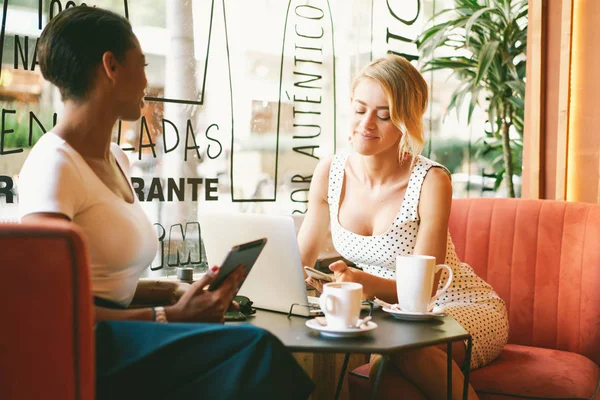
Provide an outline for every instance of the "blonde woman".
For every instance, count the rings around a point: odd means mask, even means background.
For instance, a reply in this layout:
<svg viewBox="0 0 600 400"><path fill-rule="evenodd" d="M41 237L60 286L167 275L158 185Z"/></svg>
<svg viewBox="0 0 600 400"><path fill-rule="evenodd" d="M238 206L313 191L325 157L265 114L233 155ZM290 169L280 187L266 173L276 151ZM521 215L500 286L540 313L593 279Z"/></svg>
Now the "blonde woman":
<svg viewBox="0 0 600 400"><path fill-rule="evenodd" d="M435 256L438 263L445 263L453 269L454 278L448 291L436 301L436 306L454 317L473 337L471 368L478 368L490 362L498 356L507 340L508 322L505 305L491 287L475 274L470 266L458 260L448 229L452 192L450 174L446 168L420 155L424 141L422 118L428 102L428 87L422 76L407 60L399 56L389 55L369 63L355 78L351 92L352 113L350 139L354 151L350 154L339 154L320 162L315 171L310 191L308 211L299 234L299 243L304 265L314 265L321 244L327 235L329 222L335 248L345 258L362 267L362 271L350 267L340 260L329 267L334 273L337 281L360 282L368 299L375 297L396 304L395 264L396 256L414 254ZM401 387L404 397L437 399L446 397L445 360L445 345L401 352L392 357L393 367L399 369L405 381ZM464 343L456 342L452 352L455 361L453 373L453 399L462 398L463 375L459 367L467 356ZM442 286L448 278L445 273L436 275L435 287ZM321 290L321 282L308 277L308 283ZM377 368L377 356L373 356L371 373ZM478 398L473 389L469 387L469 399Z"/></svg>

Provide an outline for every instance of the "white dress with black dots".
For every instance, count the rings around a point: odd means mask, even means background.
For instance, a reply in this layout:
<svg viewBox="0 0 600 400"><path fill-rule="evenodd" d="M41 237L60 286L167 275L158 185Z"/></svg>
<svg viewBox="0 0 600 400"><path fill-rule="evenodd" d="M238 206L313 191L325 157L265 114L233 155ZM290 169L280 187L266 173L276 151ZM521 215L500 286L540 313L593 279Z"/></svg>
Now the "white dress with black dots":
<svg viewBox="0 0 600 400"><path fill-rule="evenodd" d="M401 255L409 255L413 253L420 222L418 212L418 207L422 184L427 173L431 167L444 167L422 156L418 156L407 187L401 207L389 229L383 234L371 236L363 236L349 231L341 226L338 219L340 198L344 179L344 172L348 154L337 154L332 161L329 177L328 198L333 243L338 253L362 268L364 271L383 278L395 279L396 256ZM473 340L473 348L471 362L472 369L481 367L489 363L498 356L507 342L508 334L508 317L504 303L494 291L491 286L478 277L469 265L459 261L449 233L448 233L446 258L445 263L453 270L453 280L446 293L435 302L436 310L452 315L463 327L471 333ZM438 287L443 287L449 274L443 270Z"/></svg>

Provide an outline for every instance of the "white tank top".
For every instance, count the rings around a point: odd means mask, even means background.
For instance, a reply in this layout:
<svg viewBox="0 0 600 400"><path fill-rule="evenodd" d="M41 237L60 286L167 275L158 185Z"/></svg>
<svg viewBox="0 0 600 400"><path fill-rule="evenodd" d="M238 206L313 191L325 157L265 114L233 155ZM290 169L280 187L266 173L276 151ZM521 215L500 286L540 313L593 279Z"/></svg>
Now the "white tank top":
<svg viewBox="0 0 600 400"><path fill-rule="evenodd" d="M338 219L340 199L345 173L345 167L349 154L337 154L333 159L330 168L328 192L332 239L335 249L340 255L356 264L366 272L384 278L395 279L395 264L397 255L409 255L413 253L420 223L418 208L422 184L429 169L433 167L447 168L422 156L418 156L411 174L401 207L391 225L385 233L379 235L365 236L354 233L341 226ZM436 301L436 305L458 302L479 302L499 298L490 285L479 278L468 264L459 262L449 231L445 263L453 270L453 282L445 294ZM444 269L439 284L440 289L445 284L448 274Z"/></svg>

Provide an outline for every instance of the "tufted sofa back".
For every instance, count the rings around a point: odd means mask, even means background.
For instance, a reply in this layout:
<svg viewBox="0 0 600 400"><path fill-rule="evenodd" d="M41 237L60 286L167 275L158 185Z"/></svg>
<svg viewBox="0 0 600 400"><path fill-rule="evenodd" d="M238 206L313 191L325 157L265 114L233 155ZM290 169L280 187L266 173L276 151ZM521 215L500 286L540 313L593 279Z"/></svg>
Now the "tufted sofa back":
<svg viewBox="0 0 600 400"><path fill-rule="evenodd" d="M450 230L459 258L473 267L478 275L487 281L505 301L509 310L510 330L509 343L527 345L571 351L583 354L600 365L600 205L543 200L507 199L454 199L450 220Z"/></svg>

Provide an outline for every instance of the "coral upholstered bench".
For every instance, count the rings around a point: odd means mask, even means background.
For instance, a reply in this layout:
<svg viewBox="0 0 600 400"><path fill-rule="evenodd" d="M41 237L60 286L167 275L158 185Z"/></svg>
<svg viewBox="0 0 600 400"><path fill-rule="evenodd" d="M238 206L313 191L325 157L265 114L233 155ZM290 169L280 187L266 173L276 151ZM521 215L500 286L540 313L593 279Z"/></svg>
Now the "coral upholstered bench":
<svg viewBox="0 0 600 400"><path fill-rule="evenodd" d="M90 289L88 259L80 230L68 222L57 221L31 224L0 224L0 301L3 306L2 315L3 320L0 332L0 400L93 400L95 396L95 376L92 296Z"/></svg>
<svg viewBox="0 0 600 400"><path fill-rule="evenodd" d="M471 383L482 400L519 399L600 399L600 205L543 200L505 199L454 199L452 207L450 230L459 258L472 266L479 275L492 285L497 292L506 302L509 312L510 328L509 343L499 357L489 365L471 372ZM368 364L356 368L349 378L351 399L369 398L370 381L362 376L368 375ZM398 388L395 382L395 371L386 371L379 392L380 398L398 398Z"/></svg>

